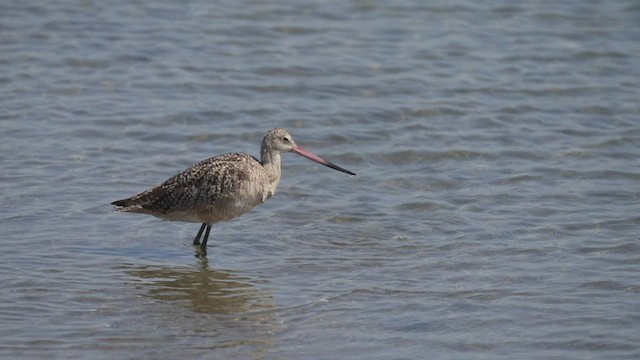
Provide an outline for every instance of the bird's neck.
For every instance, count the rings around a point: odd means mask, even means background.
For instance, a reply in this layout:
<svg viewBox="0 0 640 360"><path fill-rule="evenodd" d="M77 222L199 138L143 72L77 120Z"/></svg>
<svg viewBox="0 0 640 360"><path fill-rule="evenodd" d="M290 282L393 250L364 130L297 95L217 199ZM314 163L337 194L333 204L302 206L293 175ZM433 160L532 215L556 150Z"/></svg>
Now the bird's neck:
<svg viewBox="0 0 640 360"><path fill-rule="evenodd" d="M281 156L279 152L275 151L269 151L265 149L261 149L261 163L269 176L269 179L276 187L279 182L281 171Z"/></svg>

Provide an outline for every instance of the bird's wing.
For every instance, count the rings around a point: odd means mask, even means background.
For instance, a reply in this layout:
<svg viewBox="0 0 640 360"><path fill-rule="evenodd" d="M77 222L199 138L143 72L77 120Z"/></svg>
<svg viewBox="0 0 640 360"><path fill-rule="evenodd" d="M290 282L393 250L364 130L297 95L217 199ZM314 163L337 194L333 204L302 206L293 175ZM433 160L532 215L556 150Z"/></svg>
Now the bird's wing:
<svg viewBox="0 0 640 360"><path fill-rule="evenodd" d="M168 213L206 207L211 205L221 198L227 197L239 190L243 183L249 180L249 169L257 159L243 153L233 153L206 159L196 164L179 173L157 186L128 199L124 206L134 206Z"/></svg>

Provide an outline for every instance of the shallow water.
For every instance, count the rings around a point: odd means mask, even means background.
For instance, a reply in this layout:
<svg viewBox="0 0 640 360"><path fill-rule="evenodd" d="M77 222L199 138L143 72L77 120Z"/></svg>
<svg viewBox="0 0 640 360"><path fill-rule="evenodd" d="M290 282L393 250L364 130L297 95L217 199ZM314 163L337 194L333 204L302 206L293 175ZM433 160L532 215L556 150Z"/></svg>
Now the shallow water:
<svg viewBox="0 0 640 360"><path fill-rule="evenodd" d="M36 4L7 0L0 5L0 166L0 221L4 243L0 258L0 355L4 358L126 359L153 358L359 359L472 358L637 359L640 355L640 191L640 90L640 6L633 1L460 2L204 2L50 2ZM275 197L241 218L214 226L208 260L197 259L190 243L200 225L165 222L139 215L113 213L110 202L151 187L200 159L234 150L257 154L263 132L275 126L289 128L299 144L358 174L352 178L290 154L283 158L283 180Z"/></svg>

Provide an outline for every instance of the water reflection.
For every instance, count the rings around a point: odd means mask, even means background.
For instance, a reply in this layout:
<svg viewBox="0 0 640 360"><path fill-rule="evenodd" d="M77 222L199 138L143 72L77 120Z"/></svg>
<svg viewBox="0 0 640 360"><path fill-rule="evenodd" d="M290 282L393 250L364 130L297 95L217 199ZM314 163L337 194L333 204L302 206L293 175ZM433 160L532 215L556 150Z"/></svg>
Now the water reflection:
<svg viewBox="0 0 640 360"><path fill-rule="evenodd" d="M197 265L176 267L164 265L123 265L118 267L132 279L134 284L143 292L143 296L156 300L159 306L144 306L145 327L156 329L161 336L165 332L185 347L180 351L197 357L203 351L217 350L223 354L227 351L246 351L247 358L258 359L264 358L274 344L273 334L277 333L278 327L274 312L274 301L270 291L256 287L256 280L236 275L232 271L211 269L204 258ZM199 314L195 319L193 313ZM185 313L185 308L191 310Z"/></svg>
<svg viewBox="0 0 640 360"><path fill-rule="evenodd" d="M209 268L207 260L202 258L197 266L177 268L177 267L149 265L134 269L127 267L127 273L140 281L148 290L146 295L158 300L182 303L189 306L193 311L200 313L225 314L234 314L273 309L272 297L263 291L258 289L252 284L250 279L235 275L230 271L222 271Z"/></svg>

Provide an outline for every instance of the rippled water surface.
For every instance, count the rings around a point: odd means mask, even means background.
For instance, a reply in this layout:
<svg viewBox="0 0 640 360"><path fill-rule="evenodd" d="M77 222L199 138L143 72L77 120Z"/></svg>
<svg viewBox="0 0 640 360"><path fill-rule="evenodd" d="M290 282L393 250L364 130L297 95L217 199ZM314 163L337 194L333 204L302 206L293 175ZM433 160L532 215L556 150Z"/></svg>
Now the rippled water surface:
<svg viewBox="0 0 640 360"><path fill-rule="evenodd" d="M32 2L10 0L0 3L0 221L1 227L0 358L123 359L231 358L280 359L463 359L640 359L640 18L637 1L339 1L325 2L271 1L66 1ZM207 260L195 258L191 241L200 225L166 222L142 215L114 213L109 203L152 186L201 159L235 150L258 155L262 135L272 127L288 127L301 145L359 174L352 178L291 154L283 157L283 178L276 196L240 219L215 225Z"/></svg>

